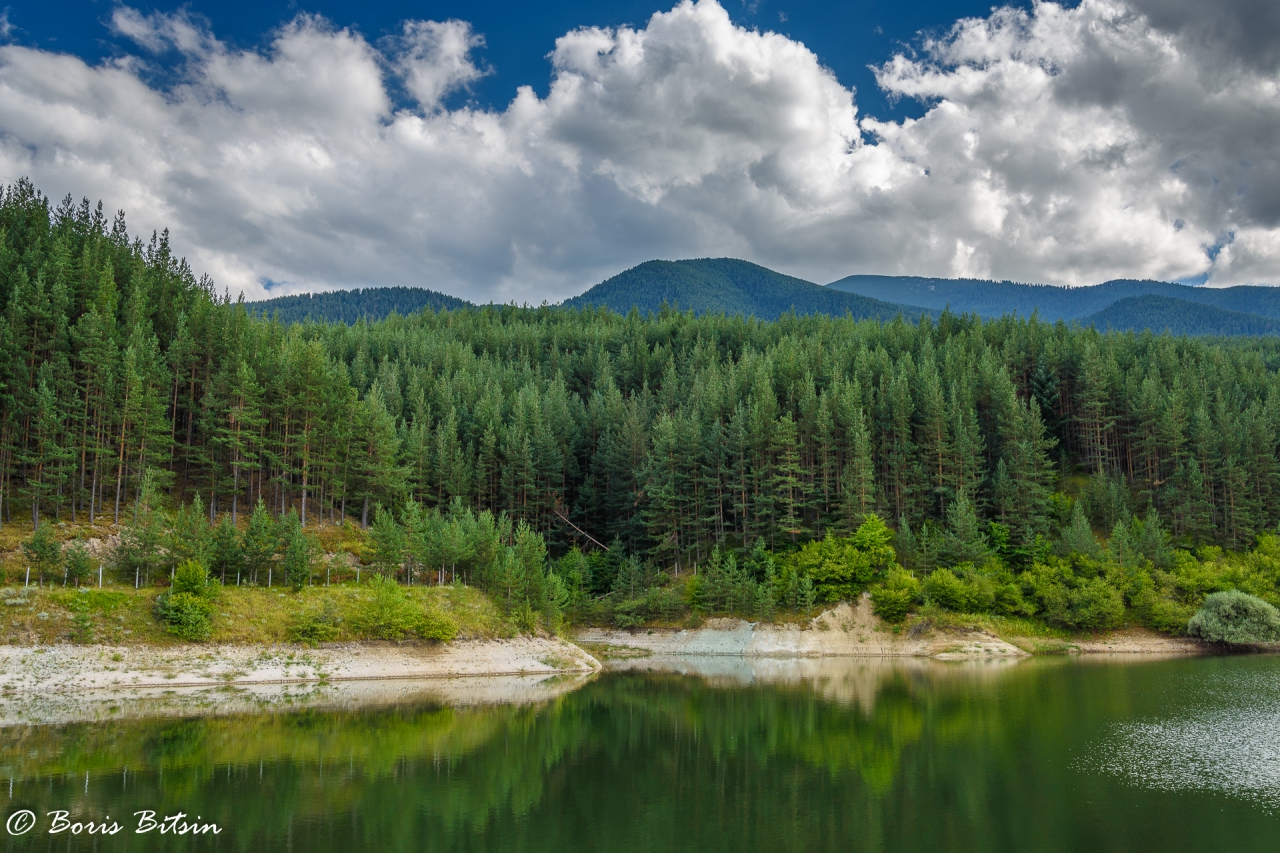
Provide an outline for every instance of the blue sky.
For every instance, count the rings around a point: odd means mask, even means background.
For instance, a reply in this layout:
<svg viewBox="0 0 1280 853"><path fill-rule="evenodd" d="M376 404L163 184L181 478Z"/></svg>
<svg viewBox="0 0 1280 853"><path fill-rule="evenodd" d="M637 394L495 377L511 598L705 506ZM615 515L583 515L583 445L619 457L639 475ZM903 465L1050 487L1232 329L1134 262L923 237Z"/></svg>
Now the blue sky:
<svg viewBox="0 0 1280 853"><path fill-rule="evenodd" d="M1280 283L1280 5L1271 0L1077 0L1028 4L696 0L543 4L193 3L157 6L51 0L8 6L0 49L0 183L27 177L51 197L86 197L125 211L134 234L165 228L195 269L246 297L360 286L413 284L477 300L558 301L637 263L654 258L739 257L820 283L859 273L973 277L1080 286L1122 277L1196 281L1212 286Z"/></svg>

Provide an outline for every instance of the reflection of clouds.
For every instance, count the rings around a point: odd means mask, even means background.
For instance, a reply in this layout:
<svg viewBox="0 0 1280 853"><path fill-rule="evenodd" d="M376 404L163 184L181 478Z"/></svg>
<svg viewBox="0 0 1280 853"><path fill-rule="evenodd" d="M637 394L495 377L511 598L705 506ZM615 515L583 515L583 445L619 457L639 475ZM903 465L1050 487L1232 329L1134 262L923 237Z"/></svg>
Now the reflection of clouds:
<svg viewBox="0 0 1280 853"><path fill-rule="evenodd" d="M1195 698L1188 710L1175 710L1169 717L1117 723L1109 731L1109 735L1092 748L1080 764L1082 770L1112 774L1138 787L1170 791L1199 791L1225 794L1258 803L1270 811L1280 808L1280 687L1270 672L1218 672L1208 677L1174 679L1169 689L1185 699ZM1213 705L1217 708L1197 709L1193 704Z"/></svg>
<svg viewBox="0 0 1280 853"><path fill-rule="evenodd" d="M874 711L877 696L888 683L905 680L912 682L987 682L1012 672L1022 659L939 661L922 657L841 657L790 659L743 657L720 655L703 657L680 655L612 661L605 666L610 671L645 671L676 674L702 678L712 686L727 688L760 685L809 688L824 699L846 706L857 706L867 716Z"/></svg>
<svg viewBox="0 0 1280 853"><path fill-rule="evenodd" d="M1280 806L1280 708L1215 712L1198 718L1122 724L1115 726L1113 736L1100 746L1089 765L1141 787L1173 791L1207 791L1227 794L1260 803L1270 811Z"/></svg>

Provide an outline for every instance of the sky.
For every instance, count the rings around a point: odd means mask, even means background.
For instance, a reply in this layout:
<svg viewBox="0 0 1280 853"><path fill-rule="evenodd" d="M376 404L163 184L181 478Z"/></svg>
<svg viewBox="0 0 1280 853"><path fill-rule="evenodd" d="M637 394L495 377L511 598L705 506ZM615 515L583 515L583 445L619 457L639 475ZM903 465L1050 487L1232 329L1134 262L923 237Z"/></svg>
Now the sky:
<svg viewBox="0 0 1280 853"><path fill-rule="evenodd" d="M133 234L169 227L175 249L225 289L250 298L354 286L414 285L481 301L555 302L648 258L741 257L821 284L854 273L957 276L1082 285L1125 276L1225 285L1280 284L1280 4L1255 0L1093 0L1022 4L702 0L682 2L510 3L191 3L153 6L90 0L21 0L0 16L0 183L27 177L55 200L68 193L125 211Z"/></svg>

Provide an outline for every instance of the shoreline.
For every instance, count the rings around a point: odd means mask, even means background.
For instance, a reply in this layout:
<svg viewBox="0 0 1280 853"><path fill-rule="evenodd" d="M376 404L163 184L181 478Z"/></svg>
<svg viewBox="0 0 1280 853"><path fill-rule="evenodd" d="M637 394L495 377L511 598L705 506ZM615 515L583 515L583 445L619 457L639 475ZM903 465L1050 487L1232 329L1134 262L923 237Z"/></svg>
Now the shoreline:
<svg viewBox="0 0 1280 853"><path fill-rule="evenodd" d="M910 629L897 634L873 614L869 599L863 595L855 605L843 603L802 624L755 623L740 619L718 618L708 620L704 626L691 629L645 629L585 628L574 633L573 640L607 657L620 658L643 656L734 656L751 658L804 659L835 657L930 657L940 659L1007 659L1058 654L1127 654L1198 655L1214 653L1213 647L1190 637L1169 637L1143 629L1128 629L1092 638L1060 639L1017 637L1003 639L985 631L969 629L931 629L913 637Z"/></svg>
<svg viewBox="0 0 1280 853"><path fill-rule="evenodd" d="M196 696L195 705L235 706L298 700L298 690L353 698L359 695L386 697L423 692L422 683L438 684L426 693L457 694L451 683L512 680L533 683L558 679L578 681L601 672L603 661L645 658L736 658L774 661L776 665L818 659L925 659L1011 662L1046 655L1196 655L1213 653L1214 648L1196 640L1131 629L1093 638L1059 639L1000 637L975 629L894 630L876 618L866 597L828 609L805 623L754 623L739 619L715 618L693 629L641 629L585 628L566 638L542 636L459 640L450 643L351 641L309 647L280 643L233 643L156 646L144 644L77 645L67 644L0 645L0 725L31 719L37 706L48 706L34 718L81 718L66 707L80 703L113 705L137 704L136 712L158 697ZM500 697L505 687L478 691ZM216 694L238 694L239 698L210 700ZM479 695L473 686L457 695Z"/></svg>
<svg viewBox="0 0 1280 853"><path fill-rule="evenodd" d="M165 647L109 645L76 645L0 646L0 698L15 693L69 693L100 689L226 687L414 679L440 679L597 672L601 663L572 643L557 638L523 637L514 639L462 640L447 644L371 642L334 643L311 648L288 645L188 645Z"/></svg>
<svg viewBox="0 0 1280 853"><path fill-rule="evenodd" d="M955 663L1003 669L1034 658L1070 655L1140 659L1213 653L1213 648L1188 638L1171 638L1140 630L1128 630L1090 640L1010 642L980 631L935 629L913 637L908 629L896 634L877 619L864 599L857 607L841 604L802 624L753 623L735 619L713 619L697 629L584 629L571 638L541 637L461 640L446 644L359 641L327 644L312 648L283 644L225 644L166 646L49 644L0 647L0 727L222 715L308 709L345 710L409 703L456 706L540 703L580 688L603 670L649 669L783 681L823 674L843 681L892 667Z"/></svg>

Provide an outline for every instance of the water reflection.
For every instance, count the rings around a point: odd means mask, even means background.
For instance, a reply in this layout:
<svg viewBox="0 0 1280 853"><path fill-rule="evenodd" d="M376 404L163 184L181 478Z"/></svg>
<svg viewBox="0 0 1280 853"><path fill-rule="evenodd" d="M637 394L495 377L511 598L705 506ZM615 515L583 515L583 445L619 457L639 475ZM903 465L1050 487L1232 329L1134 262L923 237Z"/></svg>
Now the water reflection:
<svg viewBox="0 0 1280 853"><path fill-rule="evenodd" d="M987 664L878 659L629 661L577 688L522 705L453 705L423 697L377 706L0 729L0 784L12 777L12 808L65 809L86 817L129 814L139 809L198 814L225 827L223 835L176 839L154 835L58 839L56 849L185 849L634 851L1006 850L1272 850L1275 822L1255 804L1215 792L1160 790L1088 765L1086 758L1124 726L1212 709L1215 679L1273 678L1274 659L1183 660L1126 665L1059 660ZM51 839L35 834L12 840L17 849L45 849Z"/></svg>
<svg viewBox="0 0 1280 853"><path fill-rule="evenodd" d="M1174 678L1166 686L1167 706L1158 712L1114 723L1079 763L1082 770L1110 773L1140 787L1177 791L1212 791L1252 800L1272 814L1280 808L1280 675L1270 658L1253 658L1225 665L1220 661L1207 662L1196 679Z"/></svg>

